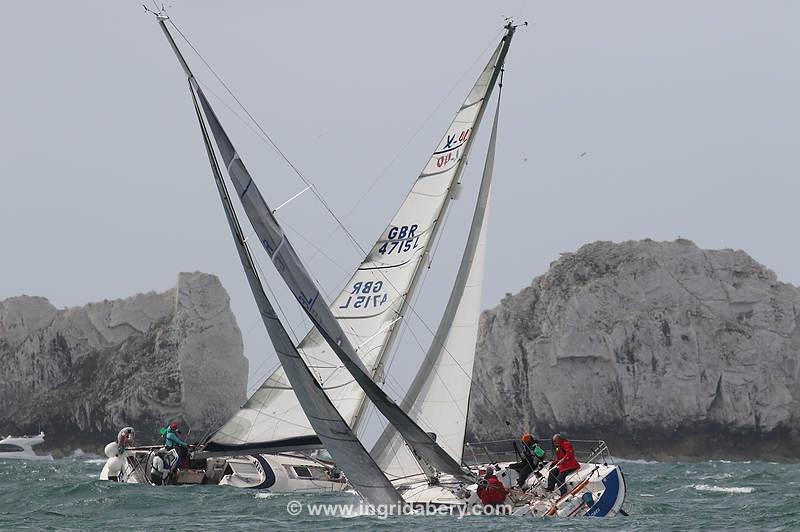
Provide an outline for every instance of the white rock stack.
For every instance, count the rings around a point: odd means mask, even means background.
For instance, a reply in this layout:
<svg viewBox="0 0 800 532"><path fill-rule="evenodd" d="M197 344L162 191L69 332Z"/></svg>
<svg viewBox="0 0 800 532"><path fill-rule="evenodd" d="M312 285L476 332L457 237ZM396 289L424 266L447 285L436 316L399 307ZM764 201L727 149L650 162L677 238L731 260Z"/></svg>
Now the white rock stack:
<svg viewBox="0 0 800 532"><path fill-rule="evenodd" d="M192 428L192 435L198 438L208 429L227 419L245 400L249 364L243 354L242 336L230 308L229 298L217 276L196 272L179 274L176 288L163 293L147 293L120 300L106 301L60 310L41 297L19 296L0 301L0 426L0 433L28 431L41 426L49 432L48 441L60 440L65 447L106 443L121 426L134 425L141 440L157 438L159 426L172 419L179 419Z"/></svg>
<svg viewBox="0 0 800 532"><path fill-rule="evenodd" d="M800 456L800 431L800 289L777 280L774 274L742 251L701 249L684 239L673 242L599 242L583 246L575 253L565 254L520 294L507 296L497 308L484 312L479 337L469 423L471 441L486 440L530 430L545 438L556 431L565 431L576 437L604 437L627 455L666 457L685 456Z"/></svg>

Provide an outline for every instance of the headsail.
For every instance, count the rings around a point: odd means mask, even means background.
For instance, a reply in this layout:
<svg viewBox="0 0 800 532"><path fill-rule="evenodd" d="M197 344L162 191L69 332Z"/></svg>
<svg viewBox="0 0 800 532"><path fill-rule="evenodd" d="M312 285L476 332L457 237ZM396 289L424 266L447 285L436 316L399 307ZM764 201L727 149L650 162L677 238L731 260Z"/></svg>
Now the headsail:
<svg viewBox="0 0 800 532"><path fill-rule="evenodd" d="M348 480L366 501L375 505L395 504L403 500L375 463L326 395L298 353L286 330L280 322L263 289L232 204L198 103L198 98L207 104L189 68L180 53L164 23L165 18L162 14L158 19L163 30L186 72L190 82L190 88L205 145L220 197L241 262L264 323L277 354L312 426L320 439L340 466L347 472Z"/></svg>
<svg viewBox="0 0 800 532"><path fill-rule="evenodd" d="M496 78L496 71L503 62L512 31L498 45L402 205L330 308L369 373L379 379L384 360L399 326L411 296L424 268L428 253L450 200L453 186L457 183L465 160ZM287 381L283 368L278 368L261 386L234 417L210 438L209 446L219 449L258 449L262 450L311 447L317 442ZM345 419L355 430L365 403L364 392L329 347L315 327L298 346L300 351Z"/></svg>
<svg viewBox="0 0 800 532"><path fill-rule="evenodd" d="M374 381L340 326L265 200L201 90L196 86L196 93L221 157L251 225L277 270L313 324L336 355L376 407L399 432L410 447L431 466L444 473L466 478L471 476L440 447L390 399ZM475 124L484 111L486 100L498 77L514 28L510 26L498 51L497 62L492 70L488 86L481 97L467 103L466 108L475 107ZM434 160L428 165L430 169L420 179L448 172L453 158L458 160L454 164L456 173L460 169L463 156L458 156L458 146L453 146L454 139L447 139L448 147L442 151L444 159L441 165ZM464 151L470 146L472 139L471 134L464 137ZM379 295L368 294L374 301Z"/></svg>
<svg viewBox="0 0 800 532"><path fill-rule="evenodd" d="M500 103L499 95L482 179L466 244L450 297L432 343L413 381L401 403L401 408L421 426L435 432L438 444L446 450L455 461L461 462L479 321L485 257L485 241L488 222L488 206L493 170ZM373 447L372 453L382 470L393 477L403 477L419 473L420 466L395 429L389 424Z"/></svg>

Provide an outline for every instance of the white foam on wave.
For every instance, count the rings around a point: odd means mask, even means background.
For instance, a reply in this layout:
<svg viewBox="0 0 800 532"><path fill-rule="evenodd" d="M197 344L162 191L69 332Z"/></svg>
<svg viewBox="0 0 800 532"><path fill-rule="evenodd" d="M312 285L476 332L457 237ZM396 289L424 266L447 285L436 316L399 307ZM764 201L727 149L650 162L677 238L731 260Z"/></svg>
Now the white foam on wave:
<svg viewBox="0 0 800 532"><path fill-rule="evenodd" d="M656 497L654 496L656 495L647 493L643 493L639 495L642 497Z"/></svg>
<svg viewBox="0 0 800 532"><path fill-rule="evenodd" d="M652 460L638 459L613 458L610 462L616 463L631 464L648 465L659 464L660 462Z"/></svg>
<svg viewBox="0 0 800 532"><path fill-rule="evenodd" d="M88 464L98 465L102 465L106 463L108 459L106 458L98 458L94 459L84 460L83 463Z"/></svg>
<svg viewBox="0 0 800 532"><path fill-rule="evenodd" d="M276 494L269 492L260 492L255 494L255 498L260 499L264 499L269 498L274 496Z"/></svg>
<svg viewBox="0 0 800 532"><path fill-rule="evenodd" d="M725 493L748 494L753 492L755 488L751 487L723 487L711 485L703 484L696 484L691 486L698 491L710 492Z"/></svg>

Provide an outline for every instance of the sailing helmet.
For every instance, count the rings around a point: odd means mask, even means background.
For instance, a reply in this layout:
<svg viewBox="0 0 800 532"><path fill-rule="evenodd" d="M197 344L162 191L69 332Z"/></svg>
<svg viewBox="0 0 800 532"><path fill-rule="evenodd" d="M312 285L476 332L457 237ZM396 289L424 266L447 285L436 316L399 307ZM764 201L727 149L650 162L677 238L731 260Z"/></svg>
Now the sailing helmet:
<svg viewBox="0 0 800 532"><path fill-rule="evenodd" d="M178 428L178 423L176 422L172 422L171 424L170 422L169 428L173 430L177 430Z"/></svg>
<svg viewBox="0 0 800 532"><path fill-rule="evenodd" d="M489 477L493 475L494 475L494 468L491 466L487 466L485 469L485 477Z"/></svg>
<svg viewBox="0 0 800 532"><path fill-rule="evenodd" d="M524 444L529 445L530 445L536 442L535 438L529 433L526 433L522 435L521 440Z"/></svg>

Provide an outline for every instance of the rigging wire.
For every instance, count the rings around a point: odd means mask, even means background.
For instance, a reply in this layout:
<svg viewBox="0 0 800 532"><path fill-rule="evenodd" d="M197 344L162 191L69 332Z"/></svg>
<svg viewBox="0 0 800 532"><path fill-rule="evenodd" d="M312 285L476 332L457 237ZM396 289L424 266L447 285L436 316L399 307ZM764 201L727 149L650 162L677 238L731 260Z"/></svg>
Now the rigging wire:
<svg viewBox="0 0 800 532"><path fill-rule="evenodd" d="M213 75L242 109L245 113L262 133L277 153L313 193L335 221L342 228L358 250L364 251L356 239L339 218L324 198L319 192L315 184L308 179L278 146L275 142L248 110L244 106L239 99L205 59L183 33L174 22L170 19L170 23L184 40L201 60Z"/></svg>

